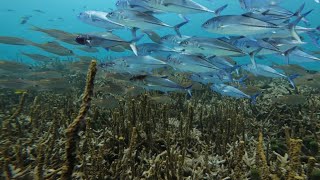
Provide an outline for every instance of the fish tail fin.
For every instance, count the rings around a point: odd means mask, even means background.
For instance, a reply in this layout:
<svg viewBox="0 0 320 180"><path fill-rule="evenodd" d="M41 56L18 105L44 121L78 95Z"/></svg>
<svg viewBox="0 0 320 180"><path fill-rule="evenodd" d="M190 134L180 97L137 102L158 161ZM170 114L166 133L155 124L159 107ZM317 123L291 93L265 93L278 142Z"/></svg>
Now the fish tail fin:
<svg viewBox="0 0 320 180"><path fill-rule="evenodd" d="M188 97L192 97L192 87L193 85L192 84L186 87L185 88L186 92L187 90Z"/></svg>
<svg viewBox="0 0 320 180"><path fill-rule="evenodd" d="M41 31L42 29L40 27L33 25L31 25L30 30L37 31Z"/></svg>
<svg viewBox="0 0 320 180"><path fill-rule="evenodd" d="M291 53L298 47L296 46L294 47L293 47L289 49L283 53L285 57L286 64L289 64L290 59L289 58L290 53Z"/></svg>
<svg viewBox="0 0 320 180"><path fill-rule="evenodd" d="M244 82L247 78L248 80L248 75L244 75L244 76L237 80L236 81L241 85L239 86L246 87L245 83L244 85Z"/></svg>
<svg viewBox="0 0 320 180"><path fill-rule="evenodd" d="M261 93L257 93L251 96L250 97L251 104L256 104L256 100L259 95L261 95Z"/></svg>
<svg viewBox="0 0 320 180"><path fill-rule="evenodd" d="M261 48L258 49L249 53L251 62L256 69L257 67L255 59L255 56L263 49Z"/></svg>
<svg viewBox="0 0 320 180"><path fill-rule="evenodd" d="M295 84L293 80L301 75L297 74L293 74L289 76L288 75L288 80L291 85L295 90L296 88Z"/></svg>
<svg viewBox="0 0 320 180"><path fill-rule="evenodd" d="M288 26L291 34L293 38L297 40L300 43L302 43L302 41L300 37L296 31L296 27L299 22L305 17L313 11L314 10L312 10L308 11L309 12L303 14L296 19L295 21L291 22Z"/></svg>
<svg viewBox="0 0 320 180"><path fill-rule="evenodd" d="M189 21L186 17L185 20L185 21L174 26L174 29L176 33L179 37L182 37L180 30L180 28L190 22Z"/></svg>
<svg viewBox="0 0 320 180"><path fill-rule="evenodd" d="M216 16L220 16L222 11L226 8L227 8L228 4L226 4L216 9L214 12Z"/></svg>
<svg viewBox="0 0 320 180"><path fill-rule="evenodd" d="M292 16L297 16L298 17L302 16L301 13L303 10L305 6L305 1L297 10ZM306 17L302 17L301 21L303 21L308 27L310 25L309 21Z"/></svg>
<svg viewBox="0 0 320 180"><path fill-rule="evenodd" d="M300 17L301 16L301 12L302 12L305 6L305 1L296 11L293 15L294 16Z"/></svg>
<svg viewBox="0 0 320 180"><path fill-rule="evenodd" d="M135 43L142 39L144 36L145 35L141 35L135 38L130 41L129 40L130 47L136 56L138 56L138 51L136 47L136 44Z"/></svg>

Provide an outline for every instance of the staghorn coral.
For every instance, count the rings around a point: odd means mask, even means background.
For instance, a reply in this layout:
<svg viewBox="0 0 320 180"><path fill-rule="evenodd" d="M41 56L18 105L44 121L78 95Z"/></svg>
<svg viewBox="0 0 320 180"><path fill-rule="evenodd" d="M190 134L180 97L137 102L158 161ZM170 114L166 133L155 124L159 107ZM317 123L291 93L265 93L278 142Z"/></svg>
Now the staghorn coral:
<svg viewBox="0 0 320 180"><path fill-rule="evenodd" d="M272 179L285 179L290 169L290 148L286 143L286 137L284 127L288 127L287 139L295 138L304 140L299 154L300 160L296 177L312 176L316 178L319 159L319 154L313 148L319 133L319 98L317 94L307 98L306 104L300 106L285 106L278 103L272 105L268 104L268 95L263 95L255 106L243 100L238 100L217 96L206 90L196 90L193 94L193 98L186 100L184 94L172 93L167 96L175 102L166 103L155 101L153 97L165 96L155 92L147 92L137 96L121 97L114 95L119 104L112 109L94 102L87 112L84 126L87 128L77 132L76 144L73 153L75 159L72 178L77 179L236 179L233 177L242 177L239 179L262 179L260 168L266 164L266 168L272 175L265 178ZM35 92L29 90L22 109L15 119L22 127L18 137L19 129L14 129L5 136L1 135L0 162L3 177L26 179L33 179L37 177L47 179L60 179L64 168L66 149L66 130L76 117L81 104L79 97L83 92L82 88L84 76L76 74L70 83L76 83L65 92L49 91ZM0 117L9 117L16 111L12 107L19 103L19 97L11 92L3 92L8 94L0 102ZM100 99L108 98L110 94L102 89L91 96ZM102 88L106 81L97 74L95 84ZM272 82L271 86L277 86L285 92L280 82ZM264 137L258 136L257 129L262 129ZM307 160L310 155L314 155L315 160L308 162ZM268 93L274 93L269 88ZM306 140L305 136L312 140Z"/></svg>

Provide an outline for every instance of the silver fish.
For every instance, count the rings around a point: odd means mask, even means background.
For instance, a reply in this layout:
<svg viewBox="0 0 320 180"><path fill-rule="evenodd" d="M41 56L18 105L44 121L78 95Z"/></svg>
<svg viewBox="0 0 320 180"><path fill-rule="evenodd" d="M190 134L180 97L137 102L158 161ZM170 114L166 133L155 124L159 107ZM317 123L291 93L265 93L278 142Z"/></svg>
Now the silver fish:
<svg viewBox="0 0 320 180"><path fill-rule="evenodd" d="M258 93L252 96L251 96L232 86L227 85L223 84L212 84L214 85L210 86L211 90L212 90L224 96L227 96L237 98L246 98L251 100L251 103L255 104L257 96L261 95Z"/></svg>
<svg viewBox="0 0 320 180"><path fill-rule="evenodd" d="M155 69L160 68L168 66L165 62L150 56L126 56L128 57L123 57L109 61L105 63L100 65L102 67L106 67L106 70L110 72L117 73L141 74L145 73L150 74Z"/></svg>
<svg viewBox="0 0 320 180"><path fill-rule="evenodd" d="M99 47L108 48L118 46L123 46L125 47L130 46L133 52L137 55L138 53L136 48L135 43L140 40L143 36L141 36L130 41L126 41L119 37L109 32L106 32L102 33L92 33L78 36L75 41L80 44L82 45L86 45L90 47Z"/></svg>
<svg viewBox="0 0 320 180"><path fill-rule="evenodd" d="M202 73L207 72L215 72L222 71L222 70L214 65L207 61L208 60L199 56L193 55L189 55L177 53L173 53L168 56L167 57L164 61L169 65L175 69L176 69L182 72Z"/></svg>
<svg viewBox="0 0 320 180"><path fill-rule="evenodd" d="M112 21L106 17L108 13L107 12L97 11L84 11L86 12L82 12L78 15L78 19L87 24L102 28L109 30L119 29L123 29L125 26L123 25Z"/></svg>
<svg viewBox="0 0 320 180"><path fill-rule="evenodd" d="M185 53L190 54L202 54L208 56L214 56L212 55L221 56L239 56L244 55L244 52L240 49L228 43L217 38L199 37L192 37L185 40L180 43L180 47L184 50Z"/></svg>
<svg viewBox="0 0 320 180"><path fill-rule="evenodd" d="M174 26L169 25L167 24L155 17L150 14L129 10L117 10L111 12L106 15L107 18L114 22L125 25L126 26L131 28L135 28L143 30L152 30L162 28L170 28L174 29L176 33L180 36L181 36L179 29L183 26L189 22L185 21Z"/></svg>
<svg viewBox="0 0 320 180"><path fill-rule="evenodd" d="M191 89L192 85L186 87L182 86L175 82L171 80L166 76L161 77L149 75L140 75L138 76L132 77L130 80L134 82L136 82L141 86L148 90L155 90L160 91L165 93L173 91L187 91L190 96L191 96Z"/></svg>
<svg viewBox="0 0 320 180"><path fill-rule="evenodd" d="M281 29L289 29L290 31L291 36L293 37L300 42L301 42L301 40L295 29L295 27L299 22L302 18L309 14L312 11L309 11L302 16L300 17L296 20L289 24L279 25L264 21L250 17L243 16L239 15L228 15L220 16L212 18L205 22L202 26L202 28L209 32L213 33L229 35L243 35L245 36L254 35L273 32L273 31Z"/></svg>
<svg viewBox="0 0 320 180"><path fill-rule="evenodd" d="M256 76L260 76L274 78L286 78L292 86L294 89L295 87L295 83L294 85L293 79L297 77L297 75L288 76L279 72L271 67L266 65L261 64L257 64L253 65L254 64L250 64L242 66L243 69L249 72L250 72Z"/></svg>

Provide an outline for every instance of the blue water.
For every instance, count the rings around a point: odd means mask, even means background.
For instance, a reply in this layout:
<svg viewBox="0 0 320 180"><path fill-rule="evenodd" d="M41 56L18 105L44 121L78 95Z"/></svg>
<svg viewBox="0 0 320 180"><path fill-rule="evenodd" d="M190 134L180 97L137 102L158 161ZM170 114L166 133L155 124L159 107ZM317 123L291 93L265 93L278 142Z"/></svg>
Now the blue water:
<svg viewBox="0 0 320 180"><path fill-rule="evenodd" d="M13 36L20 37L41 43L54 40L53 38L49 37L42 33L30 30L32 24L44 28L49 28L60 29L68 32L79 33L93 32L100 31L104 31L103 29L94 27L83 23L78 20L76 16L82 11L89 10L109 11L116 8L114 5L117 0L63 0L46 1L40 0L30 0L26 1L16 0L1 0L0 17L1 28L0 31L0 36ZM31 46L16 46L0 44L0 59L13 60L22 58L24 62L28 62L32 63L32 61L20 55L20 52L38 53L51 56L53 55ZM187 15L192 21L181 29L182 34L191 36L195 35L199 36L218 37L219 35L208 33L201 29L200 26L203 22L212 17L213 15L209 13L201 13L203 14ZM226 1L218 0L213 3L205 0L194 0L211 9L215 9L227 3L229 6L222 14L240 14L245 12L241 9L238 0L228 0ZM308 17L313 28L320 25L319 17L320 13L320 4L315 3L313 0L307 0L305 10L315 9ZM304 1L298 0L283 0L282 6L294 12ZM167 14L165 15L156 15L162 20L172 25L176 24L182 20L174 14ZM111 52L101 51L99 54L94 55L102 59L108 56L120 56L123 54ZM121 30L114 32L128 41L131 37L130 31L126 30ZM320 70L320 63L305 63L302 65L315 70ZM61 42L61 44L73 50L78 55L92 55L75 49L75 47ZM162 29L156 32L162 35L175 33L170 29ZM28 15L33 15L26 24L20 24L21 18ZM309 50L318 50L311 42L305 48ZM237 59L242 63L250 62L248 57ZM34 12L35 8L45 12L45 14ZM146 36L141 42L145 42L149 41ZM6 11L9 9L15 10L12 12ZM271 56L272 60L276 58ZM66 59L65 57L60 59Z"/></svg>

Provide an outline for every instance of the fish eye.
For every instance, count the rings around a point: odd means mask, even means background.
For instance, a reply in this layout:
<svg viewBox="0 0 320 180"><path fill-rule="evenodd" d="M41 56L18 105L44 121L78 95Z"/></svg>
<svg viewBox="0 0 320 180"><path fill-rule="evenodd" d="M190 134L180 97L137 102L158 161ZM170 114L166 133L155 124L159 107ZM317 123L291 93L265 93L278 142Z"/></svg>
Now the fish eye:
<svg viewBox="0 0 320 180"><path fill-rule="evenodd" d="M209 21L208 20L205 24L205 25L209 25Z"/></svg>
<svg viewBox="0 0 320 180"><path fill-rule="evenodd" d="M70 52L68 53L73 54L73 51L71 50L68 51Z"/></svg>
<svg viewBox="0 0 320 180"><path fill-rule="evenodd" d="M80 35L76 37L75 41L80 44L83 45L87 44L86 43L86 39L82 36Z"/></svg>

